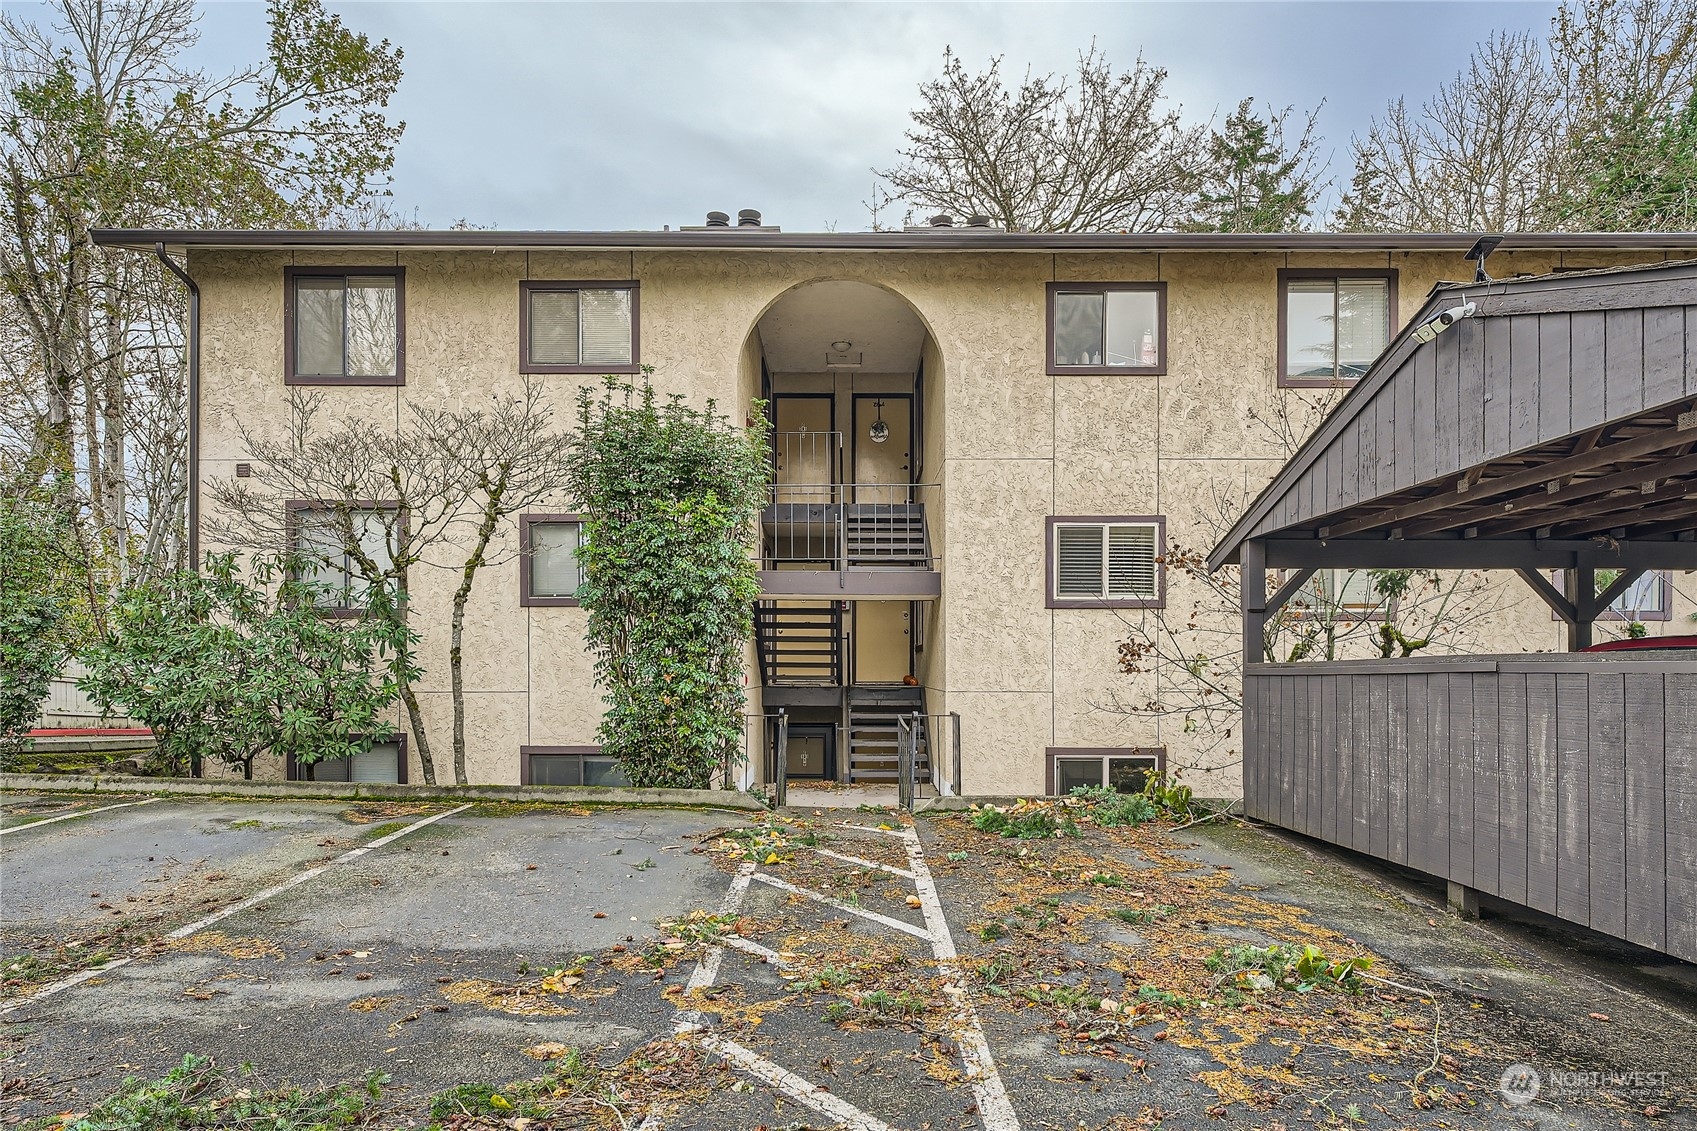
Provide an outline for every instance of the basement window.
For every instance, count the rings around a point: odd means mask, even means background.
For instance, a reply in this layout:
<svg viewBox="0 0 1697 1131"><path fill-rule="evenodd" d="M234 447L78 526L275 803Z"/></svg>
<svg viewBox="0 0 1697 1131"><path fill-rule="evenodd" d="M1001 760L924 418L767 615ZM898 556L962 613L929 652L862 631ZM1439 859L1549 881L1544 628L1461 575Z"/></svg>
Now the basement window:
<svg viewBox="0 0 1697 1131"><path fill-rule="evenodd" d="M407 780L404 742L397 740L373 743L369 750L344 758L325 759L308 765L301 765L291 761L288 767L288 780L308 780L324 782L405 784Z"/></svg>
<svg viewBox="0 0 1697 1131"><path fill-rule="evenodd" d="M404 269L391 267L326 270L286 268L285 345L285 381L292 384L404 385Z"/></svg>
<svg viewBox="0 0 1697 1131"><path fill-rule="evenodd" d="M521 783L527 785L610 787L629 787L630 781L615 759L602 754L598 746L521 746Z"/></svg>
<svg viewBox="0 0 1697 1131"><path fill-rule="evenodd" d="M1162 374L1166 372L1165 334L1166 316L1165 283L1053 283L1048 285L1048 374Z"/></svg>
<svg viewBox="0 0 1697 1131"><path fill-rule="evenodd" d="M1164 769L1165 748L1150 748L1052 748L1047 751L1049 766L1048 784L1051 795L1066 796L1076 787L1107 787L1121 793L1137 793L1143 790L1152 776Z"/></svg>
<svg viewBox="0 0 1697 1131"><path fill-rule="evenodd" d="M1048 570L1049 583L1048 608L1142 608L1163 606L1165 593L1164 554L1164 517L1058 517L1049 519Z"/></svg>
<svg viewBox="0 0 1697 1131"><path fill-rule="evenodd" d="M638 284L634 282L524 282L520 284L520 372L525 373L639 373Z"/></svg>

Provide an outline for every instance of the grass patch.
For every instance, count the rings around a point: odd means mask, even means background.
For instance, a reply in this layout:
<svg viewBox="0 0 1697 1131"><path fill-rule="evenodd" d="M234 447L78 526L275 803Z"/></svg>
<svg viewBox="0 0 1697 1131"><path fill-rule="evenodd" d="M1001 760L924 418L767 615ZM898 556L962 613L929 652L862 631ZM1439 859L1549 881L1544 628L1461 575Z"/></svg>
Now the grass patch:
<svg viewBox="0 0 1697 1131"><path fill-rule="evenodd" d="M253 1067L245 1064L233 1072L218 1068L210 1058L187 1054L182 1063L157 1080L127 1078L114 1095L87 1112L67 1118L64 1131L177 1131L192 1128L262 1128L268 1131L301 1131L358 1126L369 1123L387 1076L373 1073L360 1085L343 1084L325 1088L257 1087Z"/></svg>
<svg viewBox="0 0 1697 1131"><path fill-rule="evenodd" d="M1158 905L1147 908L1117 908L1111 911L1113 917L1130 925L1146 925L1168 914L1173 910L1170 906L1162 905Z"/></svg>
<svg viewBox="0 0 1697 1131"><path fill-rule="evenodd" d="M576 1049L566 1049L563 1054L552 1060L553 1070L542 1077L499 1085L484 1083L463 1083L433 1096L429 1115L440 1127L440 1121L482 1117L500 1120L546 1118L575 1103L591 1091L599 1089L602 1074L599 1066Z"/></svg>

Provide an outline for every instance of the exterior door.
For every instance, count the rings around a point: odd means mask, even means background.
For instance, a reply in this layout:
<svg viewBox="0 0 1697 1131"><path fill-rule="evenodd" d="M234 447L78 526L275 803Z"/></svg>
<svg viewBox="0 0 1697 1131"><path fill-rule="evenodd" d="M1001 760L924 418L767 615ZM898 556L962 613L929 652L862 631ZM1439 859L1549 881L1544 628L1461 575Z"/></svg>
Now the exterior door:
<svg viewBox="0 0 1697 1131"><path fill-rule="evenodd" d="M909 502L908 486L912 480L912 398L904 394L856 394L853 401L854 431L853 459L854 463L855 502L897 504ZM884 428L876 428L881 419Z"/></svg>
<svg viewBox="0 0 1697 1131"><path fill-rule="evenodd" d="M835 484L839 441L834 429L834 399L828 394L816 395L782 395L775 398L774 411L777 502L830 502L830 485Z"/></svg>
<svg viewBox="0 0 1697 1131"><path fill-rule="evenodd" d="M788 728L786 771L787 778L829 779L835 777L835 740L836 728L827 724L792 724ZM776 743L776 732L774 727L772 742Z"/></svg>
<svg viewBox="0 0 1697 1131"><path fill-rule="evenodd" d="M855 670L854 676L856 684L899 683L911 673L912 603L895 601L856 601L854 605L853 634Z"/></svg>

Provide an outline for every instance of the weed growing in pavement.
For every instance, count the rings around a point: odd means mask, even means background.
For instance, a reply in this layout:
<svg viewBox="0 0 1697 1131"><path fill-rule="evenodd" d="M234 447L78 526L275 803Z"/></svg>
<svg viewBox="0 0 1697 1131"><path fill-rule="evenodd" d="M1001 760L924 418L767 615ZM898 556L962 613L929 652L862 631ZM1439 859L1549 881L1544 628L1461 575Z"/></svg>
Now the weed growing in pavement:
<svg viewBox="0 0 1697 1131"><path fill-rule="evenodd" d="M987 991L994 996L1007 997L1010 992L1005 985L1019 970L1018 966L1009 961L997 959L980 963L974 968L975 972L984 983Z"/></svg>
<svg viewBox="0 0 1697 1131"><path fill-rule="evenodd" d="M816 847L821 843L821 835L810 829L798 829L779 824L764 824L729 829L720 836L718 844L732 859L769 865L789 862L793 846Z"/></svg>
<svg viewBox="0 0 1697 1131"><path fill-rule="evenodd" d="M244 1063L234 1074L218 1068L210 1058L187 1054L181 1063L156 1081L127 1077L116 1094L84 1114L66 1118L63 1131L169 1131L199 1127L306 1129L353 1127L367 1122L389 1076L373 1073L361 1084L308 1089L289 1087L262 1090L254 1087L254 1066Z"/></svg>
<svg viewBox="0 0 1697 1131"><path fill-rule="evenodd" d="M922 1016L930 1010L930 1003L921 995L908 991L893 993L883 990L873 990L858 994L851 994L846 999L832 1002L826 1006L822 1017L828 1024L841 1025L852 1021L865 1026L877 1026L914 1019Z"/></svg>
<svg viewBox="0 0 1697 1131"><path fill-rule="evenodd" d="M1181 1009L1187 1008L1190 1004L1187 998L1179 994L1162 989L1157 986L1147 984L1139 987L1136 995L1139 1000L1147 1003Z"/></svg>
<svg viewBox="0 0 1697 1131"><path fill-rule="evenodd" d="M1006 808L990 805L974 807L968 819L977 830L1006 838L1027 840L1048 839L1079 834L1076 824L1068 815L1057 818L1053 809L1045 804L1021 802Z"/></svg>
<svg viewBox="0 0 1697 1131"><path fill-rule="evenodd" d="M1007 937L1008 930L1005 924L999 921L989 921L978 927L976 932L981 941L991 942Z"/></svg>
<svg viewBox="0 0 1697 1131"><path fill-rule="evenodd" d="M639 871L643 871L651 869L657 866L655 861L651 858L647 858L633 866L634 870Z"/></svg>
<svg viewBox="0 0 1697 1131"><path fill-rule="evenodd" d="M963 862L969 859L970 853L963 851L952 851L946 854L948 862L958 863Z"/></svg>
<svg viewBox="0 0 1697 1131"><path fill-rule="evenodd" d="M546 1118L574 1105L592 1090L599 1088L601 1072L599 1066L575 1049L568 1049L554 1063L552 1071L542 1077L498 1086L485 1083L464 1083L436 1094L432 1099L430 1113L433 1128L442 1126L441 1122L476 1117L487 1117L502 1120Z"/></svg>
<svg viewBox="0 0 1697 1131"><path fill-rule="evenodd" d="M1154 819L1158 815L1155 803L1143 793L1123 794L1111 788L1099 786L1074 787L1069 798L1084 804L1091 822L1103 827L1119 827L1140 825Z"/></svg>
<svg viewBox="0 0 1697 1131"><path fill-rule="evenodd" d="M1126 923L1134 925L1142 925L1152 923L1157 919L1170 913L1173 909L1166 905L1158 905L1148 908L1115 908L1110 913L1116 918Z"/></svg>
<svg viewBox="0 0 1697 1131"><path fill-rule="evenodd" d="M714 943L727 934L734 933L738 916L694 911L684 918L677 920L663 920L659 925L662 932L681 942Z"/></svg>
<svg viewBox="0 0 1697 1131"><path fill-rule="evenodd" d="M810 977L790 981L786 986L790 993L809 993L841 988L857 981L858 977L851 971L830 965L826 965Z"/></svg>
<svg viewBox="0 0 1697 1131"><path fill-rule="evenodd" d="M1333 960L1312 943L1295 948L1281 944L1274 944L1265 948L1246 945L1216 950L1204 960L1204 967L1217 975L1214 983L1230 985L1241 990L1263 991L1280 988L1306 993L1318 988L1331 988L1358 994L1362 988L1361 973L1372 965L1371 957L1362 955Z"/></svg>

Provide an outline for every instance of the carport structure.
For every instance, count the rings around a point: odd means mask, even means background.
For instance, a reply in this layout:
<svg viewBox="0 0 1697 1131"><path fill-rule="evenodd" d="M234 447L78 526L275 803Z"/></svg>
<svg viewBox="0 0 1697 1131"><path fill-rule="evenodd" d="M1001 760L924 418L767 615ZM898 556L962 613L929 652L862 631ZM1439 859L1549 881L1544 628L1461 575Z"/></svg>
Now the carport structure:
<svg viewBox="0 0 1697 1131"><path fill-rule="evenodd" d="M1242 566L1244 802L1249 816L1446 879L1462 901L1482 892L1697 962L1697 659L1691 651L1585 652L1596 618L1645 571L1697 569L1697 261L1441 286L1212 552L1209 567ZM1515 570L1566 623L1569 653L1267 663L1267 619L1323 568ZM1440 329L1439 315L1470 303L1474 309ZM1600 593L1597 570L1621 571Z"/></svg>

